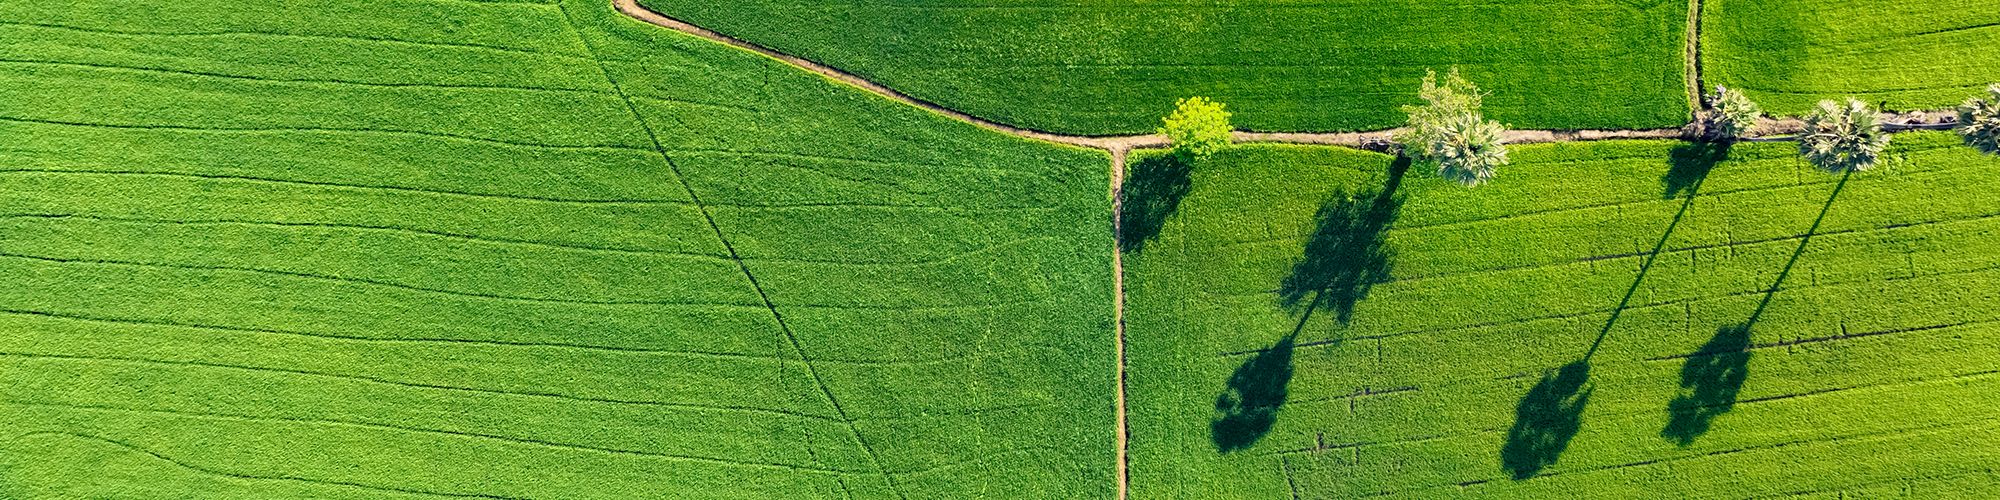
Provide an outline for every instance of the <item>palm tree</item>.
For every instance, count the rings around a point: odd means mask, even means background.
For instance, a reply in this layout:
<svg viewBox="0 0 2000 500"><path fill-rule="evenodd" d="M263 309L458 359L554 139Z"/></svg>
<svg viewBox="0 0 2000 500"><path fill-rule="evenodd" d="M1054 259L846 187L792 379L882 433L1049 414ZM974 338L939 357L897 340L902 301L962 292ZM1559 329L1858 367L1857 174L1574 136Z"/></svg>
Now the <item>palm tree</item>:
<svg viewBox="0 0 2000 500"><path fill-rule="evenodd" d="M1799 151L1806 160L1826 171L1840 173L1866 170L1873 167L1890 141L1890 136L1882 130L1877 113L1865 103L1849 97L1844 105L1831 100L1821 101L1816 109L1805 118L1805 130L1799 139Z"/></svg>

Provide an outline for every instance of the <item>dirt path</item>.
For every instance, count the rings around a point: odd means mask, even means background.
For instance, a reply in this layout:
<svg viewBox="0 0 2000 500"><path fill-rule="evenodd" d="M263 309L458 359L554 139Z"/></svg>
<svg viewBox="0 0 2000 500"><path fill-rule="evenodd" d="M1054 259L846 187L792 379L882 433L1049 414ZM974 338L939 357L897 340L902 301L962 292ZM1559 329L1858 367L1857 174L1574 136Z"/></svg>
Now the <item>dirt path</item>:
<svg viewBox="0 0 2000 500"><path fill-rule="evenodd" d="M1118 217L1122 208L1121 192L1127 155L1132 149L1169 146L1168 141L1161 135L1089 136L1058 134L1021 128L989 121L907 94L844 71L668 17L638 4L636 0L611 0L618 11L637 20L747 50L899 102L1003 134L1061 144L1103 150L1110 155L1110 189L1114 235L1121 229ZM1116 479L1118 500L1126 500L1128 493L1128 430L1126 412L1124 282L1121 253L1113 237L1111 248L1112 255L1115 356ZM1689 139L1691 127L1675 128L1607 130L1507 130L1502 141L1517 144L1630 139ZM1235 141L1342 146L1373 149L1387 143L1400 129L1360 132L1318 133L1237 131L1232 134ZM1690 1L1686 38L1687 86L1692 109L1701 110L1703 88L1700 59L1701 0ZM1949 110L1884 114L1884 129L1893 131L1950 129L1955 115ZM1803 128L1803 122L1795 118L1762 120L1759 128L1765 135L1753 141L1786 141Z"/></svg>

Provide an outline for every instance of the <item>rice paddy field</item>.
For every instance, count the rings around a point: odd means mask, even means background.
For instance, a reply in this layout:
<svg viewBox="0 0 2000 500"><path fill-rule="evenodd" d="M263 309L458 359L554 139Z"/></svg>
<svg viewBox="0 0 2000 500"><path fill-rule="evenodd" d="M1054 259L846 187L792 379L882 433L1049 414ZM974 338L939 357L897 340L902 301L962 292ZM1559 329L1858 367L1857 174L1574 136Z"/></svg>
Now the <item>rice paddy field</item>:
<svg viewBox="0 0 2000 500"><path fill-rule="evenodd" d="M1707 83L1738 88L1773 112L1794 114L1806 112L1817 100L1850 95L1892 110L1938 109L1954 106L1994 81L2000 79L2000 3L1977 0L1860 0L1833 2L1802 0L1706 0L1703 15L1703 62Z"/></svg>
<svg viewBox="0 0 2000 500"><path fill-rule="evenodd" d="M1574 497L1613 498L1883 497L1982 498L1999 489L2000 412L1999 329L2000 270L1985 250L2000 242L1997 159L1958 146L1955 136L1927 133L1898 136L1889 167L1846 177L1823 173L1797 160L1790 144L1748 144L1724 151L1672 142L1611 142L1516 146L1513 166L1492 184L1468 190L1369 152L1286 146L1244 146L1190 167L1157 160L1135 162L1133 185L1175 200L1176 214L1127 259L1133 497L1137 498Z"/></svg>
<svg viewBox="0 0 2000 500"><path fill-rule="evenodd" d="M831 83L764 58L623 18L606 2L322 1L0 2L0 297L0 498L1109 498L1114 434L1108 175L1105 154L1005 137Z"/></svg>
<svg viewBox="0 0 2000 500"><path fill-rule="evenodd" d="M1203 95L1229 104L1239 128L1271 131L1334 131L1383 129L1402 124L1399 106L1416 102L1412 90L1428 68L1440 71L1455 65L1490 92L1487 110L1493 118L1523 128L1660 128L1681 126L1689 112L1684 50L1689 5L1685 0L1345 0L1339 1L1243 0L1196 2L1173 0L966 0L948 1L640 0L643 5L694 24L855 73L914 96L998 122L1040 130L1091 135L1150 132L1180 97Z"/></svg>
<svg viewBox="0 0 2000 500"><path fill-rule="evenodd" d="M1993 498L2000 485L2000 157L1981 155L1948 131L1898 133L1880 168L1841 176L1813 169L1788 142L1582 141L1566 130L1674 128L1690 118L1689 81L1737 87L1780 116L1847 94L1896 110L1949 108L2000 77L2000 6L1971 0L1183 1L636 1L719 35L618 11L611 0L30 0L0 3L0 498L776 498L905 499L1441 498ZM1228 104L1240 131L1371 131L1402 125L1424 71L1458 66L1483 88L1488 116L1559 142L1510 145L1512 160L1489 185L1467 189L1393 156L1341 147L1243 143L1201 160L1146 149L1149 134L1177 97L1203 95ZM1070 136L1041 135L954 118L954 113ZM1280 134L1273 139L1336 144L1331 135Z"/></svg>

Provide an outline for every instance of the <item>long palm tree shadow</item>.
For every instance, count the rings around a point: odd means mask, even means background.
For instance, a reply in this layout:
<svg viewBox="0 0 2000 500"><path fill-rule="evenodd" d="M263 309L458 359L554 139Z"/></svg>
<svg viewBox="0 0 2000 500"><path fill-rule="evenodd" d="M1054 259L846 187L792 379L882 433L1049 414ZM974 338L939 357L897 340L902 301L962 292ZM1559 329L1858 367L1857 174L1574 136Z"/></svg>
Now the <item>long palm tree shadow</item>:
<svg viewBox="0 0 2000 500"><path fill-rule="evenodd" d="M1662 179L1667 197L1684 196L1683 203L1643 262L1637 275L1609 316L1589 348L1581 358L1543 375L1517 405L1515 422L1509 431L1500 453L1502 466L1514 480L1523 480L1534 476L1557 461L1581 427L1581 415L1592 391L1589 382L1590 362L1632 299L1692 205L1713 166L1727 156L1729 144L1686 144L1674 149L1669 156L1670 170Z"/></svg>
<svg viewBox="0 0 2000 500"><path fill-rule="evenodd" d="M1406 157L1399 157L1389 167L1384 184L1377 190L1352 193L1337 189L1321 205L1314 217L1314 229L1306 242L1303 254L1280 284L1278 293L1281 304L1289 308L1297 307L1307 294L1314 295L1313 307L1333 308L1341 324L1349 323L1356 304L1367 296L1373 285L1389 279L1393 253L1386 243L1388 229L1398 215L1403 199L1398 189L1412 161Z"/></svg>
<svg viewBox="0 0 2000 500"><path fill-rule="evenodd" d="M1191 172L1193 161L1182 154L1163 154L1139 159L1133 163L1120 191L1119 233L1115 236L1119 249L1125 252L1139 252L1145 243L1157 237L1168 219L1176 212L1180 203L1191 189Z"/></svg>
<svg viewBox="0 0 2000 500"><path fill-rule="evenodd" d="M1687 356L1681 371L1681 391L1668 405L1669 421L1661 432L1661 436L1682 446L1687 446L1710 430L1714 419L1732 410L1748 373L1748 362L1753 355L1749 350L1751 332L1799 260L1810 241L1817 233L1830 209L1852 174L1844 174L1786 264L1760 301L1753 313L1743 322L1719 328L1714 336L1697 351Z"/></svg>
<svg viewBox="0 0 2000 500"><path fill-rule="evenodd" d="M1324 295L1315 296L1314 303L1304 311L1293 330L1270 348L1260 351L1237 368L1228 380L1224 391L1215 402L1215 415L1211 423L1211 438L1220 453L1227 453L1247 448L1262 438L1275 424L1277 413L1288 398L1288 385L1294 371L1292 361L1296 339Z"/></svg>

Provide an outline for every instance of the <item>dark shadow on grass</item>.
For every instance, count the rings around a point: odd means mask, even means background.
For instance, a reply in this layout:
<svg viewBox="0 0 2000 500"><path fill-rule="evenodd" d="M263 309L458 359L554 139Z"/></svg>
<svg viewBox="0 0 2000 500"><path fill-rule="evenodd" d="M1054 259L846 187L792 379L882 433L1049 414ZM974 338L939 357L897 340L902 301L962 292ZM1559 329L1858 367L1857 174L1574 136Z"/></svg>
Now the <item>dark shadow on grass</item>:
<svg viewBox="0 0 2000 500"><path fill-rule="evenodd" d="M1643 262L1636 277L1612 311L1584 356L1549 373L1544 373L1541 379L1517 404L1516 417L1501 451L1502 466L1514 480L1523 480L1534 476L1557 461L1581 427L1581 416L1590 396L1589 381L1590 361L1614 327L1680 223L1685 217L1707 176L1717 162L1726 157L1728 145L1690 144L1677 147L1669 153L1670 171L1661 179L1668 196L1684 196L1683 203Z"/></svg>
<svg viewBox="0 0 2000 500"><path fill-rule="evenodd" d="M1709 431L1715 418L1731 410L1747 377L1751 331L1798 262L1809 242L1817 233L1830 209L1852 174L1850 171L1842 177L1784 267L1748 319L1741 323L1722 327L1706 344L1686 358L1681 373L1681 393L1668 404L1669 422L1661 432L1661 436L1682 446L1687 446Z"/></svg>
<svg viewBox="0 0 2000 500"><path fill-rule="evenodd" d="M1717 143L1696 143L1679 146L1670 151L1669 162L1669 171L1660 179L1663 186L1662 198L1671 199L1686 194L1691 196L1695 188L1705 179L1716 164L1726 158L1731 148L1731 143L1721 142Z"/></svg>
<svg viewBox="0 0 2000 500"><path fill-rule="evenodd" d="M1501 452L1502 465L1516 481L1532 477L1545 467L1554 463L1581 427L1581 414L1592 392L1587 388L1590 366L1586 360L1580 360L1543 375L1541 379L1518 404L1516 418Z"/></svg>
<svg viewBox="0 0 2000 500"><path fill-rule="evenodd" d="M1747 363L1752 354L1748 351L1750 324L1742 323L1723 327L1699 350L1687 358L1681 370L1681 392L1668 406L1670 421L1661 432L1661 436L1682 446L1688 446L1698 437L1708 431L1714 418L1731 410L1747 376Z"/></svg>
<svg viewBox="0 0 2000 500"><path fill-rule="evenodd" d="M1391 251L1386 245L1387 230L1398 214L1404 198L1398 193L1401 182L1411 163L1408 158L1399 157L1390 166L1384 183L1378 190L1350 193L1338 189L1325 200L1315 214L1315 226L1306 244L1301 258L1279 286L1280 302L1287 307L1296 307L1308 293L1314 296L1314 307L1332 308L1343 325L1350 320L1355 304L1366 297L1373 285L1388 280L1391 267Z"/></svg>
<svg viewBox="0 0 2000 500"><path fill-rule="evenodd" d="M1288 385L1293 373L1292 360L1296 333L1285 337L1270 348L1256 354L1234 371L1228 381L1225 390L1215 401L1216 416L1211 423L1212 439L1219 452L1227 453L1247 448L1269 432L1276 420L1276 414L1288 398Z"/></svg>
<svg viewBox="0 0 2000 500"><path fill-rule="evenodd" d="M1120 190L1121 201L1117 242L1121 252L1139 252L1146 242L1158 236L1167 219L1177 210L1179 204L1191 188L1190 174L1193 161L1178 154L1162 154L1142 158L1132 164Z"/></svg>

